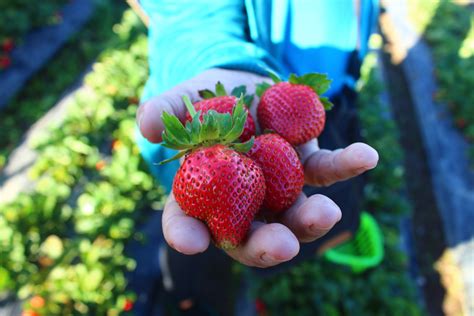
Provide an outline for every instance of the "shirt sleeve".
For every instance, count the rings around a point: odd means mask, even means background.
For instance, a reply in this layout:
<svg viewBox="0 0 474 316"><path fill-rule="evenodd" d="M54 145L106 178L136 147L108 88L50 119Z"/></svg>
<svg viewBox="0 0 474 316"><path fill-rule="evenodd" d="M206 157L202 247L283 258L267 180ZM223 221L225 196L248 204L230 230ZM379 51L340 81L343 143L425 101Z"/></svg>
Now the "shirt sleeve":
<svg viewBox="0 0 474 316"><path fill-rule="evenodd" d="M248 23L244 0L221 0L217 1L205 0L182 1L168 0L142 0L142 6L150 18L149 33L149 47L150 77L148 86L155 95L165 91L205 70L216 67L243 70L260 74L266 74L268 69L278 70L276 63L267 52L250 41L248 33Z"/></svg>

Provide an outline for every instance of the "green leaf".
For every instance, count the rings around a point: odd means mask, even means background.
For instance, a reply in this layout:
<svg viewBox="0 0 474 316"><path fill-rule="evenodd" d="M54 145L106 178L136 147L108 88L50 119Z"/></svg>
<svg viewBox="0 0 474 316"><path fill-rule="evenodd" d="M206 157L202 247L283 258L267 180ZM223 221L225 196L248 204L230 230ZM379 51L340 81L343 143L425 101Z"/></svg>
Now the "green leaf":
<svg viewBox="0 0 474 316"><path fill-rule="evenodd" d="M232 116L232 127L228 133L223 137L223 141L227 143L234 141L236 139L242 134L247 117L247 111L244 111L243 104L243 100L244 99L240 98L235 106L234 105Z"/></svg>
<svg viewBox="0 0 474 316"><path fill-rule="evenodd" d="M216 94L212 91L208 89L203 89L205 90L199 90L198 93L201 98L206 99L210 99L216 97Z"/></svg>
<svg viewBox="0 0 474 316"><path fill-rule="evenodd" d="M242 134L247 116L247 112L244 112L244 116L238 117L238 118L234 120L233 125L230 131L223 137L224 142L228 143L233 141L237 139Z"/></svg>
<svg viewBox="0 0 474 316"><path fill-rule="evenodd" d="M191 137L191 143L196 144L200 142L200 135L202 126L200 118L201 114L201 111L199 111L193 116L192 120L191 125L190 139Z"/></svg>
<svg viewBox="0 0 474 316"><path fill-rule="evenodd" d="M235 119L242 115L245 111L244 110L243 103L243 99L242 97L238 99L236 104L234 106L232 113L232 118Z"/></svg>
<svg viewBox="0 0 474 316"><path fill-rule="evenodd" d="M231 145L233 149L234 148L237 151L244 153L248 152L252 147L254 143L254 136L252 136L249 140L243 143L235 143Z"/></svg>
<svg viewBox="0 0 474 316"><path fill-rule="evenodd" d="M217 138L219 136L218 134L219 130L217 122L218 116L216 111L212 110L211 110L204 114L203 119L200 140L201 138L201 142L209 140L213 140Z"/></svg>
<svg viewBox="0 0 474 316"><path fill-rule="evenodd" d="M278 83L282 82L281 78L275 73L270 71L268 72L268 76L272 79L274 83Z"/></svg>
<svg viewBox="0 0 474 316"><path fill-rule="evenodd" d="M51 235L46 238L46 240L42 243L41 248L41 252L47 256L53 259L57 259L58 258L62 255L63 251L63 245L62 241L58 236L54 235Z"/></svg>
<svg viewBox="0 0 474 316"><path fill-rule="evenodd" d="M227 94L227 93L223 85L219 80L216 84L215 89L216 87L216 95L219 96L226 96Z"/></svg>
<svg viewBox="0 0 474 316"><path fill-rule="evenodd" d="M323 105L324 109L327 111L331 110L333 107L334 106L327 97L320 97L320 100Z"/></svg>
<svg viewBox="0 0 474 316"><path fill-rule="evenodd" d="M158 165L162 165L172 161L180 159L180 158L185 155L190 151L180 151L174 156L168 159L162 161L158 163Z"/></svg>
<svg viewBox="0 0 474 316"><path fill-rule="evenodd" d="M316 73L310 73L299 77L292 73L289 78L289 82L293 84L297 84L306 85L310 87L319 95L325 93L329 88L332 81L328 78L326 74Z"/></svg>
<svg viewBox="0 0 474 316"><path fill-rule="evenodd" d="M231 130L232 126L232 118L230 113L223 113L219 116L218 125L218 129L219 129L218 133L221 137L221 135L225 135Z"/></svg>
<svg viewBox="0 0 474 316"><path fill-rule="evenodd" d="M165 132L172 138L177 140L179 142L177 143L181 143L185 144L190 142L190 137L186 129L185 128L176 116L168 114L167 112L163 112L161 117L165 128Z"/></svg>
<svg viewBox="0 0 474 316"><path fill-rule="evenodd" d="M299 77L292 73L293 74L290 74L288 81L289 83L296 84L300 84Z"/></svg>
<svg viewBox="0 0 474 316"><path fill-rule="evenodd" d="M246 95L246 87L245 85L241 85L241 86L236 87L232 90L231 95L232 95L238 98L242 95Z"/></svg>
<svg viewBox="0 0 474 316"><path fill-rule="evenodd" d="M272 86L272 85L266 82L262 82L262 83L256 85L256 92L257 96L261 97L266 90Z"/></svg>
<svg viewBox="0 0 474 316"><path fill-rule="evenodd" d="M254 97L253 93L252 95L245 95L244 98L244 104L248 107L246 108L250 108L251 105L253 101Z"/></svg>
<svg viewBox="0 0 474 316"><path fill-rule="evenodd" d="M182 149L191 147L193 146L189 144L180 143L175 139L171 136L170 136L165 132L163 132L162 135L162 141L161 145L165 147L177 150L182 150Z"/></svg>

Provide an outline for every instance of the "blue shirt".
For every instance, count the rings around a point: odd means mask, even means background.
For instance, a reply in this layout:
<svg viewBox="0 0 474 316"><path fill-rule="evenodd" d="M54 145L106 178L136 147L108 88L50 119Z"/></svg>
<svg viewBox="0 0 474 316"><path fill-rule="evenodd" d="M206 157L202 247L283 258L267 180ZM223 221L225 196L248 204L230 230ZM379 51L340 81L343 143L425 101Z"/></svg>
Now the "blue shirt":
<svg viewBox="0 0 474 316"><path fill-rule="evenodd" d="M167 90L197 75L207 69L218 67L222 68L243 70L265 75L270 68L285 78L290 72L300 75L310 72L327 73L333 81L330 89L326 95L330 97L340 91L344 85L352 86L357 78L353 78L347 71L349 59L352 52L357 49L361 59L366 55L368 38L373 28L378 12L378 0L221 0L217 1L205 0L141 0L141 4L150 19L149 32L149 53L150 75L141 100L146 100ZM137 132L137 141L143 156L149 164L151 171L169 192L175 172L179 166L178 162L173 162L163 166L158 166L154 164L171 156L176 153L159 145L150 143Z"/></svg>

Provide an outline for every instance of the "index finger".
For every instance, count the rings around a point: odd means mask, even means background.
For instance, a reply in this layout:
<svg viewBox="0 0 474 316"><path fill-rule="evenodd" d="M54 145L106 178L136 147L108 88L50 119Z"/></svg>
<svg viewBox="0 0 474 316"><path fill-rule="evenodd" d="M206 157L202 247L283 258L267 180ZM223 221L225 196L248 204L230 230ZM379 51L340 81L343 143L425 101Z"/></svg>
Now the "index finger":
<svg viewBox="0 0 474 316"><path fill-rule="evenodd" d="M191 255L203 252L208 248L210 241L210 235L208 230L204 223L196 219L186 215L182 209L179 206L172 192L171 193L163 210L162 225L164 237L168 244L177 251L187 255Z"/></svg>

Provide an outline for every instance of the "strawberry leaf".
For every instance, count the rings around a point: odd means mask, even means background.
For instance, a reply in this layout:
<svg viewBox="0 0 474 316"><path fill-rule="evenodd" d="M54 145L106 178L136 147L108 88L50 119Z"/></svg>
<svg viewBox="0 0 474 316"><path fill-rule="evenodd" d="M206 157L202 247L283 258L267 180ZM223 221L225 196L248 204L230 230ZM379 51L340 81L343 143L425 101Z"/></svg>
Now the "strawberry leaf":
<svg viewBox="0 0 474 316"><path fill-rule="evenodd" d="M190 141L190 137L188 133L182 124L178 119L176 116L168 114L167 112L163 112L162 115L162 120L165 127L165 130L168 135L176 139L181 143L189 143Z"/></svg>
<svg viewBox="0 0 474 316"><path fill-rule="evenodd" d="M181 151L179 152L174 156L168 159L162 161L158 163L158 165L162 165L169 162L176 160L187 154L190 151Z"/></svg>
<svg viewBox="0 0 474 316"><path fill-rule="evenodd" d="M167 133L163 132L162 135L162 141L161 145L168 148L178 150L182 150L182 149L187 147L191 148L193 146L191 145L180 144L178 140L174 138Z"/></svg>
<svg viewBox="0 0 474 316"><path fill-rule="evenodd" d="M245 95L244 98L244 104L248 107L246 108L250 108L251 105L253 101L254 97L254 95Z"/></svg>
<svg viewBox="0 0 474 316"><path fill-rule="evenodd" d="M245 85L241 85L241 86L236 87L231 91L231 95L232 95L238 98L242 95L245 95L246 93L246 87Z"/></svg>
<svg viewBox="0 0 474 316"><path fill-rule="evenodd" d="M334 106L327 97L320 97L320 100L323 105L324 109L327 111L331 110L333 107Z"/></svg>
<svg viewBox="0 0 474 316"><path fill-rule="evenodd" d="M252 136L249 140L243 143L235 143L231 145L232 148L239 152L244 153L248 152L252 147L254 143L254 136Z"/></svg>
<svg viewBox="0 0 474 316"><path fill-rule="evenodd" d="M212 91L208 89L203 89L205 90L199 90L198 93L201 98L206 99L210 99L216 97L216 94Z"/></svg>
<svg viewBox="0 0 474 316"><path fill-rule="evenodd" d="M275 84L278 83L282 82L281 78L275 73L270 71L268 72L268 76L272 79Z"/></svg>
<svg viewBox="0 0 474 316"><path fill-rule="evenodd" d="M212 110L211 110L206 113L208 115L205 115L203 120L201 132L201 136L200 137L202 142L204 141L216 139L219 135L218 133L219 131L217 120L219 115L216 111Z"/></svg>
<svg viewBox="0 0 474 316"><path fill-rule="evenodd" d="M220 116L220 120L218 121L219 135L225 135L231 130L232 126L232 118L230 113L224 113Z"/></svg>
<svg viewBox="0 0 474 316"><path fill-rule="evenodd" d="M326 92L329 88L332 81L328 77L326 74L314 73L310 73L299 77L292 73L289 78L289 82L293 84L297 84L306 85L310 87L319 95L321 95Z"/></svg>
<svg viewBox="0 0 474 316"><path fill-rule="evenodd" d="M256 93L258 97L261 97L266 90L272 86L272 85L266 82L262 82L262 83L256 85Z"/></svg>
<svg viewBox="0 0 474 316"><path fill-rule="evenodd" d="M223 85L220 81L218 81L215 87L216 89L216 96L227 96L227 93Z"/></svg>
<svg viewBox="0 0 474 316"><path fill-rule="evenodd" d="M248 114L244 107L244 101L242 95L237 101L233 109L232 114L228 113L219 113L214 110L211 110L201 116L201 111L196 111L188 97L184 96L183 100L192 118L191 122L187 122L184 126L176 116L163 112L162 119L165 129L162 134L163 141L162 146L183 151L174 157L164 161L162 163L177 159L186 153L203 146L211 146L218 143L233 146L233 142L239 138L243 131ZM237 148L246 149L248 145L237 145Z"/></svg>
<svg viewBox="0 0 474 316"><path fill-rule="evenodd" d="M199 137L200 137L201 130L202 126L200 118L201 114L201 111L198 111L193 117L190 126L191 127L190 134L191 142L195 144L199 143L200 141Z"/></svg>

